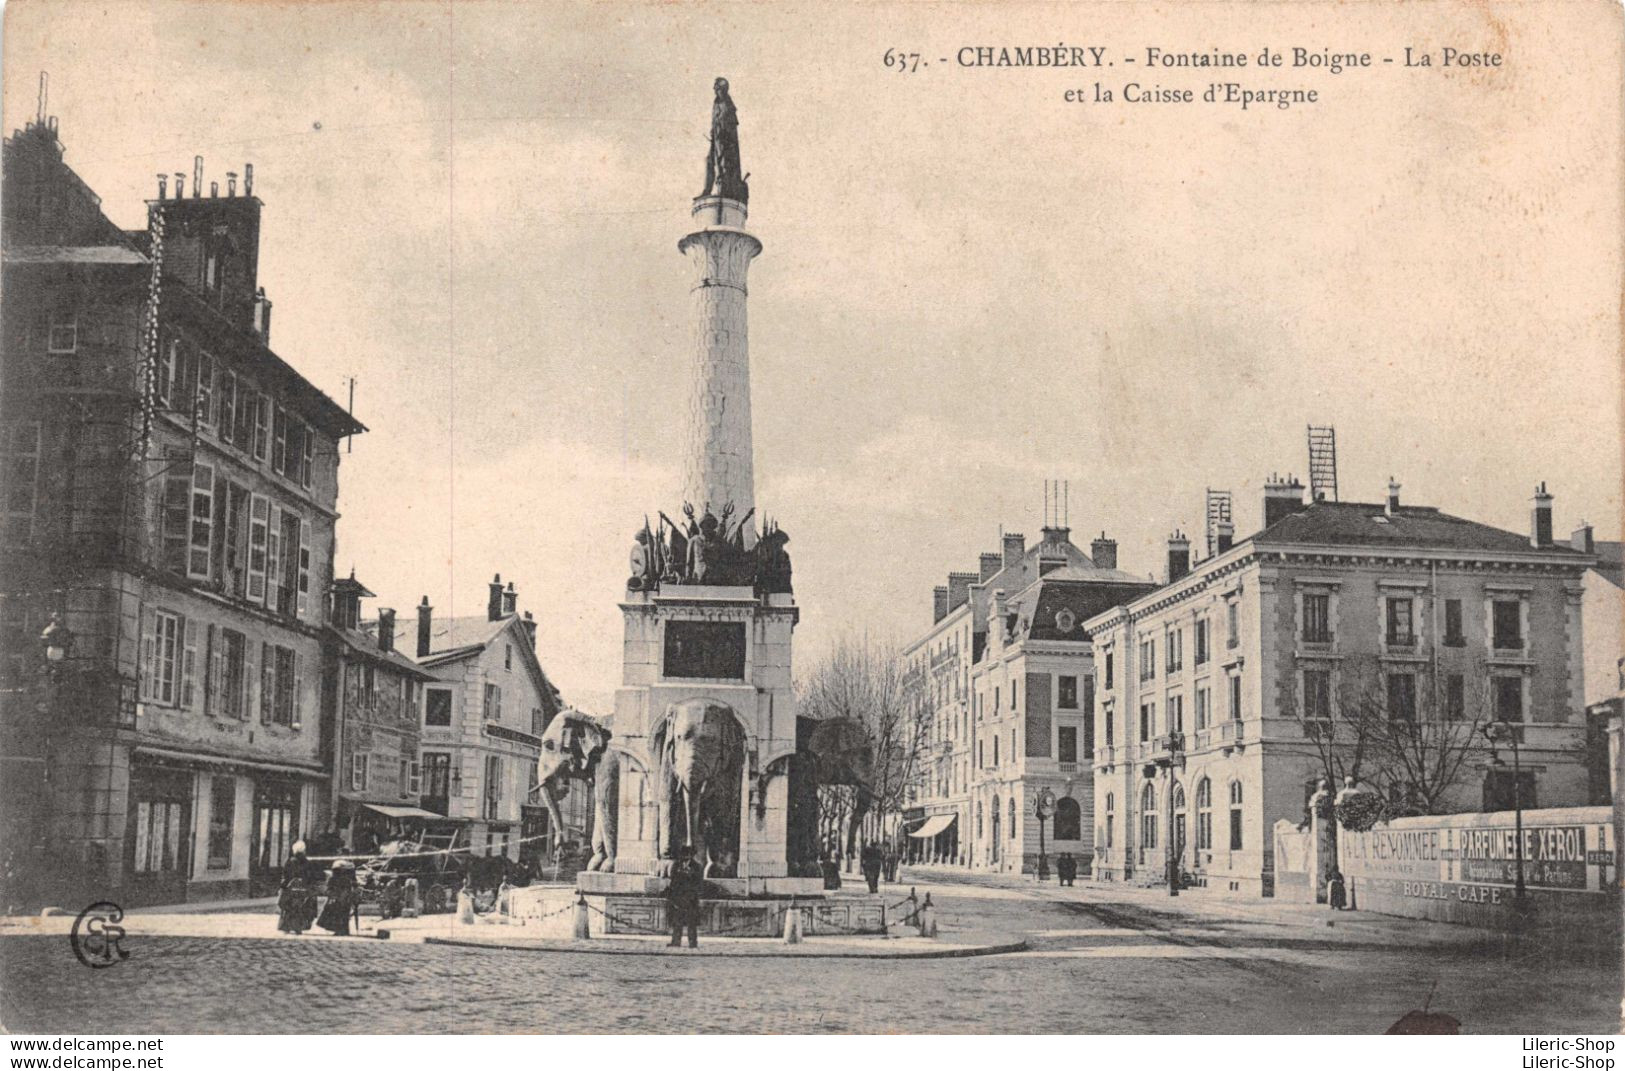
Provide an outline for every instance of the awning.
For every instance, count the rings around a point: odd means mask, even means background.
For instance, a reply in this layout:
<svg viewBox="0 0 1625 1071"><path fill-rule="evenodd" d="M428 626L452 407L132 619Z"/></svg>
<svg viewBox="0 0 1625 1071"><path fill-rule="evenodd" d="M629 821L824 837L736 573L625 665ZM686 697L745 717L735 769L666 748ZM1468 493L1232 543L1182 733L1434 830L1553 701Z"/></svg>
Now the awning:
<svg viewBox="0 0 1625 1071"><path fill-rule="evenodd" d="M445 817L418 807L404 806L397 806L367 803L363 803L362 806L385 817L397 819L414 818L438 820Z"/></svg>
<svg viewBox="0 0 1625 1071"><path fill-rule="evenodd" d="M283 764L249 760L198 752L180 751L142 745L132 751L137 757L150 758L165 762L189 765L210 765L319 779L328 776L324 770Z"/></svg>
<svg viewBox="0 0 1625 1071"><path fill-rule="evenodd" d="M915 838L927 838L935 836L949 828L955 821L957 816L953 814L940 814L929 817L920 828L912 832L908 835Z"/></svg>

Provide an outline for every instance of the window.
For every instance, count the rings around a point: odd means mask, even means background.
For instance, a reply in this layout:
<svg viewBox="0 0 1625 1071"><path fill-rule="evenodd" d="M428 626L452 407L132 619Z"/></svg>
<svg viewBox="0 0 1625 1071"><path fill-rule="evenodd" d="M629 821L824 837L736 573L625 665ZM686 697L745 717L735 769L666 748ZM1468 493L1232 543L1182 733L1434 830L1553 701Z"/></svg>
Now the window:
<svg viewBox="0 0 1625 1071"><path fill-rule="evenodd" d="M1104 688L1109 691L1114 688L1114 651L1108 650L1105 655L1104 682Z"/></svg>
<svg viewBox="0 0 1625 1071"><path fill-rule="evenodd" d="M1008 830L1007 837L1012 841L1016 839L1017 825L1017 804L1013 795L1008 802Z"/></svg>
<svg viewBox="0 0 1625 1071"><path fill-rule="evenodd" d="M1416 641L1414 626L1414 601L1408 597L1391 597L1386 600L1386 643L1390 646L1413 646Z"/></svg>
<svg viewBox="0 0 1625 1071"><path fill-rule="evenodd" d="M186 572L188 577L207 580L211 576L214 512L214 467L208 464L198 463L193 466L189 547Z"/></svg>
<svg viewBox="0 0 1625 1071"><path fill-rule="evenodd" d="M278 570L279 584L277 589L274 610L286 616L295 616L298 603L299 583L303 578L308 587L308 574L301 579L300 565L301 559L302 519L295 512L284 510L281 514L281 529Z"/></svg>
<svg viewBox="0 0 1625 1071"><path fill-rule="evenodd" d="M279 405L274 406L271 433L271 466L273 471L282 474L286 468L288 437L288 418L285 409Z"/></svg>
<svg viewBox="0 0 1625 1071"><path fill-rule="evenodd" d="M501 687L487 682L484 686L483 715L486 721L501 721Z"/></svg>
<svg viewBox="0 0 1625 1071"><path fill-rule="evenodd" d="M169 611L157 610L152 616L153 629L145 644L143 656L148 668L142 690L143 698L165 706L178 706L184 629L184 619Z"/></svg>
<svg viewBox="0 0 1625 1071"><path fill-rule="evenodd" d="M230 439L234 447L245 453L250 451L253 444L258 394L250 386L246 380L238 379L236 383L236 398L233 423L229 431ZM228 431L222 419L222 438L226 438Z"/></svg>
<svg viewBox="0 0 1625 1071"><path fill-rule="evenodd" d="M981 840L984 836L984 809L982 803L978 802L976 806L976 839Z"/></svg>
<svg viewBox="0 0 1625 1071"><path fill-rule="evenodd" d="M1000 763L1000 739L996 734L993 738L993 764L996 768Z"/></svg>
<svg viewBox="0 0 1625 1071"><path fill-rule="evenodd" d="M1226 603L1227 635L1227 648L1236 648L1239 644L1239 599L1233 598Z"/></svg>
<svg viewBox="0 0 1625 1071"><path fill-rule="evenodd" d="M511 671L512 667L512 648L511 644L505 644L505 669Z"/></svg>
<svg viewBox="0 0 1625 1071"><path fill-rule="evenodd" d="M257 461L266 461L269 455L270 441L270 427L273 404L269 396L261 393L255 395L254 402L253 455Z"/></svg>
<svg viewBox="0 0 1625 1071"><path fill-rule="evenodd" d="M1450 674L1446 676L1445 703L1445 718L1453 720L1462 720L1465 716L1465 683L1463 674Z"/></svg>
<svg viewBox="0 0 1625 1071"><path fill-rule="evenodd" d="M1303 631L1302 638L1304 642L1325 644L1331 642L1330 612L1330 595L1325 593L1307 593L1302 596L1303 612Z"/></svg>
<svg viewBox="0 0 1625 1071"><path fill-rule="evenodd" d="M228 776L216 776L211 779L210 807L207 854L207 868L212 869L228 869L231 864L236 789L235 778Z"/></svg>
<svg viewBox="0 0 1625 1071"><path fill-rule="evenodd" d="M1167 717L1169 732L1175 734L1182 734L1184 730L1183 713L1183 695L1174 695L1167 698Z"/></svg>
<svg viewBox="0 0 1625 1071"><path fill-rule="evenodd" d="M1514 650L1523 648L1521 632L1521 603L1517 600L1508 600L1498 599L1493 602L1493 647L1498 650Z"/></svg>
<svg viewBox="0 0 1625 1071"><path fill-rule="evenodd" d="M133 870L138 873L173 872L185 867L185 849L182 843L181 832L184 803L174 800L140 800L136 807L136 825L133 849Z"/></svg>
<svg viewBox="0 0 1625 1071"><path fill-rule="evenodd" d="M1145 849L1156 849L1158 839L1157 800L1154 785L1149 783L1144 786L1141 797L1141 827L1140 848Z"/></svg>
<svg viewBox="0 0 1625 1071"><path fill-rule="evenodd" d="M369 663L357 667L359 674L359 692L362 705L370 709L376 707L378 699L377 678L375 667Z"/></svg>
<svg viewBox="0 0 1625 1071"><path fill-rule="evenodd" d="M313 464L316 440L314 430L305 426L301 440L301 454L299 472L299 481L302 487L308 488L312 485L314 468Z"/></svg>
<svg viewBox="0 0 1625 1071"><path fill-rule="evenodd" d="M226 717L242 720L247 719L248 707L247 640L244 634L231 629L222 629L220 634L221 654L220 684L221 694L221 712Z"/></svg>
<svg viewBox="0 0 1625 1071"><path fill-rule="evenodd" d="M1171 630L1167 635L1165 644L1166 648L1167 672L1171 674L1180 671L1183 665L1183 630Z"/></svg>
<svg viewBox="0 0 1625 1071"><path fill-rule="evenodd" d="M1239 673L1229 677L1229 690L1230 716L1232 721L1241 721L1243 716L1242 703L1242 682Z"/></svg>
<svg viewBox="0 0 1625 1071"><path fill-rule="evenodd" d="M410 787L412 778L411 769L415 764L403 756L398 761L397 783L399 795L403 797L413 794L415 790Z"/></svg>
<svg viewBox="0 0 1625 1071"><path fill-rule="evenodd" d="M543 710L539 708L532 708L530 720L531 734L540 737L544 733L546 726L546 722Z"/></svg>
<svg viewBox="0 0 1625 1071"><path fill-rule="evenodd" d="M1113 711L1110 706L1102 708L1101 717L1104 727L1103 735L1105 742L1105 746L1109 748L1115 746L1115 736Z"/></svg>
<svg viewBox="0 0 1625 1071"><path fill-rule="evenodd" d="M1521 676L1495 676L1494 681L1495 709L1495 720L1499 722L1518 723L1524 721L1523 700L1523 680Z"/></svg>
<svg viewBox="0 0 1625 1071"><path fill-rule="evenodd" d="M1242 817L1243 787L1241 781L1231 781L1229 788L1230 810L1229 846L1231 851L1241 850L1243 846L1243 821Z"/></svg>
<svg viewBox="0 0 1625 1071"><path fill-rule="evenodd" d="M426 690L424 725L431 727L447 727L451 726L452 693L450 689L429 686Z"/></svg>
<svg viewBox="0 0 1625 1071"><path fill-rule="evenodd" d="M1410 673L1392 673L1387 676L1387 698L1388 716L1392 720L1414 721L1416 716L1416 676Z"/></svg>
<svg viewBox="0 0 1625 1071"><path fill-rule="evenodd" d="M249 525L247 598L252 603L263 603L266 595L268 563L268 549L270 525L270 502L264 495L251 495L251 508Z"/></svg>
<svg viewBox="0 0 1625 1071"><path fill-rule="evenodd" d="M1070 797L1062 797L1056 804L1053 821L1053 835L1055 840L1060 841L1077 840L1081 839L1081 808L1077 800Z"/></svg>
<svg viewBox="0 0 1625 1071"><path fill-rule="evenodd" d="M1201 686L1196 689L1194 703L1194 726L1197 731L1201 731L1209 727L1212 721L1211 704L1211 692L1209 687Z"/></svg>
<svg viewBox="0 0 1625 1071"><path fill-rule="evenodd" d="M71 354L75 353L77 348L77 318L74 310L52 310L48 328L47 347L48 353L56 355Z"/></svg>
<svg viewBox="0 0 1625 1071"><path fill-rule="evenodd" d="M368 791L370 755L364 752L355 752L351 754L350 789L357 792Z"/></svg>
<svg viewBox="0 0 1625 1071"><path fill-rule="evenodd" d="M1209 660L1209 623L1206 617L1201 617L1195 622L1194 631L1194 663L1199 666L1206 664Z"/></svg>
<svg viewBox="0 0 1625 1071"><path fill-rule="evenodd" d="M219 426L217 430L220 438L229 443L233 434L238 416L238 399L237 378L234 372L221 368L218 385Z"/></svg>
<svg viewBox="0 0 1625 1071"><path fill-rule="evenodd" d="M1113 847L1114 842L1115 804L1114 793L1107 793L1105 800L1105 830L1104 841L1107 848Z"/></svg>
<svg viewBox="0 0 1625 1071"><path fill-rule="evenodd" d="M426 786L425 796L443 802L449 798L450 788L450 757L449 753L425 752L422 757Z"/></svg>
<svg viewBox="0 0 1625 1071"><path fill-rule="evenodd" d="M502 758L497 755L489 755L486 759L484 808L484 818L489 820L498 818L502 795Z"/></svg>
<svg viewBox="0 0 1625 1071"><path fill-rule="evenodd" d="M1146 639L1141 641L1140 648L1140 671L1139 678L1142 682L1154 679L1156 667L1155 656L1155 639Z"/></svg>
<svg viewBox="0 0 1625 1071"><path fill-rule="evenodd" d="M300 674L300 657L292 649L278 645L262 643L260 707L261 721L266 724L280 724L296 730L300 727L300 694L303 690Z"/></svg>
<svg viewBox="0 0 1625 1071"><path fill-rule="evenodd" d="M1078 743L1077 727L1063 726L1058 729L1058 761L1063 764L1077 763Z"/></svg>
<svg viewBox="0 0 1625 1071"><path fill-rule="evenodd" d="M1154 716L1154 704L1145 703L1140 705L1139 742L1146 742L1151 739Z"/></svg>
<svg viewBox="0 0 1625 1071"><path fill-rule="evenodd" d="M1303 716L1305 720L1316 721L1325 721L1331 719L1331 692L1330 671L1323 669L1305 669L1303 673Z"/></svg>
<svg viewBox="0 0 1625 1071"><path fill-rule="evenodd" d="M208 353L199 353L197 359L196 401L195 418L197 423L204 426L213 426L215 421L214 400L214 382L215 376L213 359Z"/></svg>
<svg viewBox="0 0 1625 1071"><path fill-rule="evenodd" d="M40 449L40 424L36 421L20 421L5 428L5 435L0 447L4 449L4 491L5 511L3 519L6 545L15 547L27 545L32 540L38 496Z"/></svg>
<svg viewBox="0 0 1625 1071"><path fill-rule="evenodd" d="M1196 846L1198 850L1212 850L1212 791L1210 778L1203 777L1197 784L1196 791L1197 824L1196 833Z"/></svg>
<svg viewBox="0 0 1625 1071"><path fill-rule="evenodd" d="M1077 709L1078 701L1077 676L1061 675L1058 679L1058 707L1062 709Z"/></svg>
<svg viewBox="0 0 1625 1071"><path fill-rule="evenodd" d="M1460 647L1465 645L1465 638L1463 632L1463 616L1462 601L1458 599L1447 599L1444 604L1445 634L1443 642L1446 646Z"/></svg>
<svg viewBox="0 0 1625 1071"><path fill-rule="evenodd" d="M250 493L246 488L227 482L222 493L220 507L223 511L220 536L221 582L226 593L237 598L243 598L247 595L248 578Z"/></svg>

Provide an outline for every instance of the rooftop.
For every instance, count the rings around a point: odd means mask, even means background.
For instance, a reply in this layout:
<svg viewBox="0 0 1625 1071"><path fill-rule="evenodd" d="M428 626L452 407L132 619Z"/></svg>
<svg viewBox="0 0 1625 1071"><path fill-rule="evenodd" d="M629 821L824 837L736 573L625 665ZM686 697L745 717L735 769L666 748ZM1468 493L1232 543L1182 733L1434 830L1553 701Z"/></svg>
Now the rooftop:
<svg viewBox="0 0 1625 1071"><path fill-rule="evenodd" d="M1309 504L1249 538L1246 542L1275 545L1286 544L1417 547L1511 553L1535 551L1528 536L1447 514L1433 507L1400 506L1390 514L1385 504L1322 501ZM1542 553L1583 556L1565 543L1555 543L1537 550Z"/></svg>

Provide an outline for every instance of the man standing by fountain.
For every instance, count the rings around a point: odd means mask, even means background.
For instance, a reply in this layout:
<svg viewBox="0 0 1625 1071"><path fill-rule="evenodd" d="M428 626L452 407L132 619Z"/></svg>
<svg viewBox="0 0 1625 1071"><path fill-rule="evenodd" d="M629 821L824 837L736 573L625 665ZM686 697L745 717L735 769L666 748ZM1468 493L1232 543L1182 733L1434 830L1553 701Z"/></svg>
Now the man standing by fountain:
<svg viewBox="0 0 1625 1071"><path fill-rule="evenodd" d="M686 926L688 947L697 949L697 930L699 919L703 877L690 847L684 846L679 849L670 876L670 883L666 892L668 903L667 911L671 927L670 947L680 947L680 933Z"/></svg>

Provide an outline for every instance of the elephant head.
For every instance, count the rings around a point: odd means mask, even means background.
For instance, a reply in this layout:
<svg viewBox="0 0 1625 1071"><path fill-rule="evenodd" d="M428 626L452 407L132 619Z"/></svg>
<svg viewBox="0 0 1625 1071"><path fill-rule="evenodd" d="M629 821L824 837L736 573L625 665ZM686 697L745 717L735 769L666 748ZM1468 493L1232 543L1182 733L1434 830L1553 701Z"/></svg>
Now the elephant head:
<svg viewBox="0 0 1625 1071"><path fill-rule="evenodd" d="M593 717L575 709L566 709L555 716L543 733L538 761L538 785L543 804L547 807L551 821L555 847L563 841L563 825L557 802L565 793L570 779L590 780L594 775L612 734Z"/></svg>
<svg viewBox="0 0 1625 1071"><path fill-rule="evenodd" d="M730 840L729 825L737 823L739 782L742 766L744 735L731 709L712 700L692 699L668 706L662 737L661 759L671 787L681 796L684 811L680 843L694 848L700 856L715 862ZM668 816L676 817L674 807L663 808Z"/></svg>

